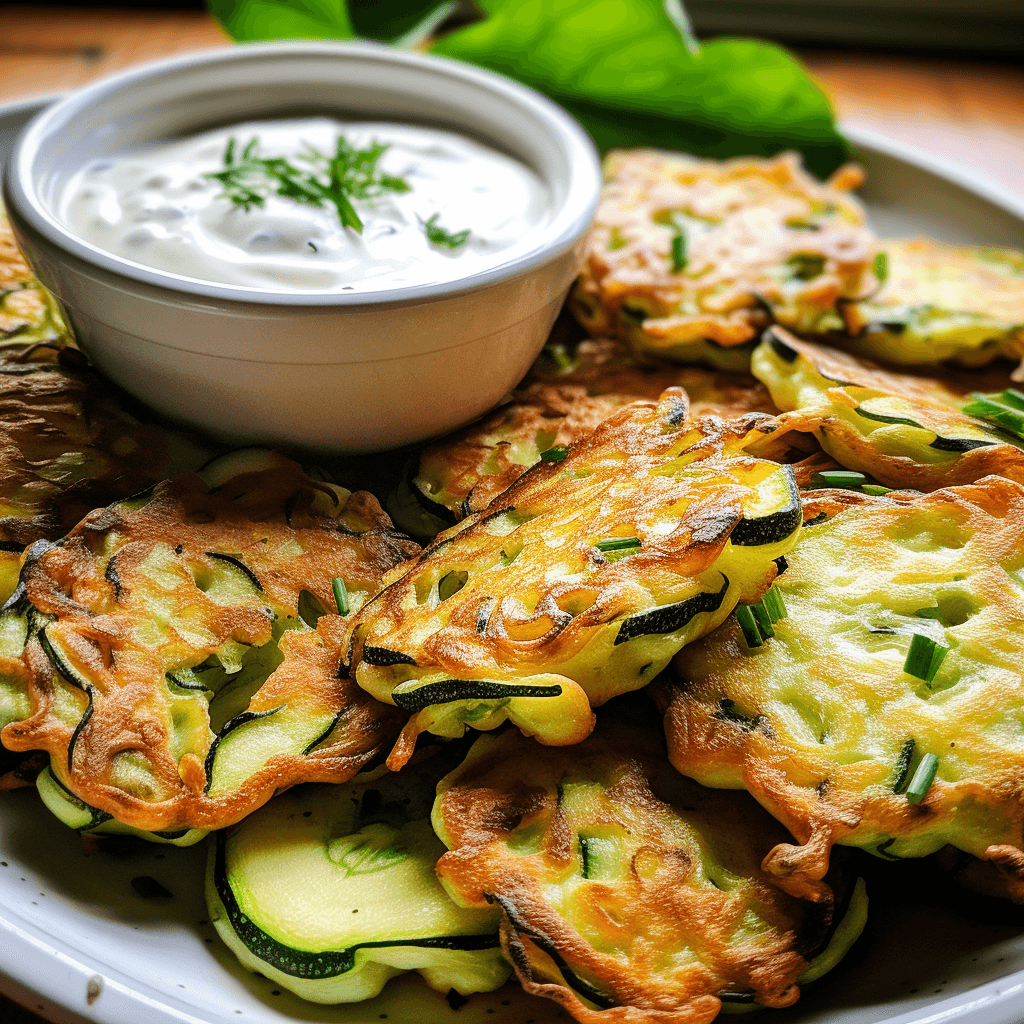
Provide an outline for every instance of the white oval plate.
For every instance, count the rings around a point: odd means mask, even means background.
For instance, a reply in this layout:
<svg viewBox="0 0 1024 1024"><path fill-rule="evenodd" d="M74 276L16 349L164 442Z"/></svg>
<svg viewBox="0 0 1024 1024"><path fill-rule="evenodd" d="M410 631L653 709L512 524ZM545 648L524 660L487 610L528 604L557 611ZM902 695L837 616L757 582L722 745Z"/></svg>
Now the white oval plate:
<svg viewBox="0 0 1024 1024"><path fill-rule="evenodd" d="M83 856L78 836L55 821L30 790L0 796L0 991L53 1020L77 1024L281 1024L288 1021L345 1022L349 1024L485 1024L496 1019L517 1024L548 1024L568 1018L553 1003L532 999L512 984L491 995L474 997L456 1013L443 998L411 976L394 980L379 999L346 1007L323 1007L302 1001L241 968L219 941L207 920L203 892L204 844L188 850L148 845L132 857ZM1004 924L982 923L932 903L915 882L914 863L883 868L874 890L867 932L843 966L810 989L790 1011L765 1011L758 1019L770 1024L1014 1024L1024 1018L1024 915L1007 904ZM928 234L945 240L1019 246L1024 235L1024 204L995 186L918 151L863 132L850 132L869 177L864 196L874 227L883 235ZM49 100L0 105L0 165L19 128ZM131 878L151 875L173 894L173 899L144 900L133 892Z"/></svg>

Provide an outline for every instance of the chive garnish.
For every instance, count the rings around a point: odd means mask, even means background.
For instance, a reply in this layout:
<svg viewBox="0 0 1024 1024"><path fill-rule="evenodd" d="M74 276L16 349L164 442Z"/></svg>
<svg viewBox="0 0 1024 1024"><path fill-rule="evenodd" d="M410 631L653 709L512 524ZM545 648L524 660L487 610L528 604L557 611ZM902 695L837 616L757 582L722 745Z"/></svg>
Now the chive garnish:
<svg viewBox="0 0 1024 1024"><path fill-rule="evenodd" d="M763 601L750 606L760 634L764 639L774 637L775 633L772 624L772 619Z"/></svg>
<svg viewBox="0 0 1024 1024"><path fill-rule="evenodd" d="M940 760L932 752L924 755L915 772L906 790L906 796L909 803L914 804L921 803L933 783Z"/></svg>
<svg viewBox="0 0 1024 1024"><path fill-rule="evenodd" d="M868 478L862 473L844 470L827 470L815 474L812 480L812 487L830 487L850 489L855 489L863 486Z"/></svg>
<svg viewBox="0 0 1024 1024"><path fill-rule="evenodd" d="M943 645L938 643L929 637L921 634L914 634L904 664L904 671L908 674L929 683L933 680L949 649Z"/></svg>
<svg viewBox="0 0 1024 1024"><path fill-rule="evenodd" d="M673 272L678 273L682 272L688 264L687 245L687 239L685 223L679 215L672 215L671 222L674 228L674 233L671 240L671 248L672 268Z"/></svg>
<svg viewBox="0 0 1024 1024"><path fill-rule="evenodd" d="M736 609L736 615L746 643L749 648L758 647L763 644L763 640L750 605L738 605Z"/></svg>
<svg viewBox="0 0 1024 1024"><path fill-rule="evenodd" d="M568 454L568 446L562 444L558 444L540 453L540 460L546 462L559 462L564 460Z"/></svg>
<svg viewBox="0 0 1024 1024"><path fill-rule="evenodd" d="M872 270L877 280L882 283L886 281L889 275L889 264L887 251L879 251L875 256L872 263Z"/></svg>
<svg viewBox="0 0 1024 1024"><path fill-rule="evenodd" d="M426 237L431 244L440 245L454 250L465 244L470 235L470 229L466 229L452 233L443 228L436 223L441 214L435 213L427 221L421 221Z"/></svg>
<svg viewBox="0 0 1024 1024"><path fill-rule="evenodd" d="M235 138L228 140L222 170L203 174L205 178L218 181L224 189L217 198L225 198L248 213L253 206L263 207L269 194L275 194L303 204L321 208L330 203L335 207L340 224L361 233L364 225L352 205L352 200L372 199L386 192L404 193L411 188L403 178L382 173L376 165L389 147L375 141L364 149L356 149L340 134L336 140L334 154L329 156L311 147L295 158L305 166L298 166L285 157L263 158L258 155L259 139L254 136L239 155Z"/></svg>
<svg viewBox="0 0 1024 1024"><path fill-rule="evenodd" d="M787 617L788 613L781 593L773 584L761 599L753 605L739 605L735 612L748 647L762 646L764 640L775 636L773 625L780 619Z"/></svg>
<svg viewBox="0 0 1024 1024"><path fill-rule="evenodd" d="M597 549L603 552L607 552L620 550L642 546L640 541L636 536L631 537L617 538L607 538L596 541L594 545Z"/></svg>
<svg viewBox="0 0 1024 1024"><path fill-rule="evenodd" d="M767 609L773 623L783 618L787 617L788 613L781 591L773 584L762 598L762 602Z"/></svg>
<svg viewBox="0 0 1024 1024"><path fill-rule="evenodd" d="M962 411L966 414L988 421L1020 437L1024 437L1024 393L1014 389L1007 389L998 394L988 395L977 393L971 395L972 401L965 405Z"/></svg>
<svg viewBox="0 0 1024 1024"><path fill-rule="evenodd" d="M340 615L344 616L348 614L350 609L349 597L346 585L343 579L339 578L334 578L332 583L333 591L337 608Z"/></svg>

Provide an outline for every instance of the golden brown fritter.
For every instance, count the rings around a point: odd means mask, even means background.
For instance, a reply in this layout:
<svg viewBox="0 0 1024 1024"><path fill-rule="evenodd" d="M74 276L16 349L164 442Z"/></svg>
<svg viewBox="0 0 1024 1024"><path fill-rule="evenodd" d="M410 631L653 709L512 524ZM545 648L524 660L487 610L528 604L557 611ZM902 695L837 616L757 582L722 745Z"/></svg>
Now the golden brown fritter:
<svg viewBox="0 0 1024 1024"><path fill-rule="evenodd" d="M759 864L772 845L787 840L786 832L744 794L710 792L679 775L667 764L656 733L616 714L604 717L592 736L574 747L546 748L512 730L478 739L464 764L440 783L433 816L435 831L451 850L438 861L438 874L457 902L470 908L498 904L503 910L502 943L526 991L555 1000L583 1024L706 1024L724 1004L741 1008L792 1005L812 961L828 944L829 926L843 916L831 891L818 904L788 896ZM859 932L855 925L828 954L836 962ZM828 880L845 889L846 882L835 870Z"/></svg>
<svg viewBox="0 0 1024 1024"><path fill-rule="evenodd" d="M47 750L56 779L85 803L133 827L149 831L221 827L242 817L281 788L305 780L345 781L392 741L405 716L371 700L342 673L338 653L345 650L346 620L324 612L335 605L331 580L343 579L352 611L374 593L384 572L419 548L395 532L373 496L310 480L295 463L267 452L227 455L202 472L158 485L152 494L91 513L60 543L35 552L27 562L5 627L27 637L24 656L2 662L4 743L11 750Z"/></svg>
<svg viewBox="0 0 1024 1024"><path fill-rule="evenodd" d="M789 611L762 646L749 647L734 617L710 636L686 648L673 664L680 682L667 693L665 723L671 761L680 771L708 786L747 789L791 831L797 842L780 844L764 863L793 893L814 895L826 870L833 843L857 846L883 857L922 857L951 844L1000 868L1009 892L1024 900L1024 729L1020 696L1024 653L1024 486L993 476L977 484L918 495L869 496L836 490L820 490L806 501L807 524L775 585Z"/></svg>
<svg viewBox="0 0 1024 1024"><path fill-rule="evenodd" d="M25 261L15 241L9 222L0 205L0 360L52 361L71 341L67 328L52 298L39 283Z"/></svg>
<svg viewBox="0 0 1024 1024"><path fill-rule="evenodd" d="M689 421L684 392L670 388L657 403L640 401L621 410L573 446L536 465L484 509L439 536L407 571L390 575L387 587L364 607L354 621L351 669L360 685L377 697L414 713L389 764L401 765L419 731L460 737L466 728L493 729L507 718L548 744L579 742L593 728L592 708L620 693L646 686L682 645L716 627L738 601L756 601L775 577L777 560L793 545L802 516L791 468L747 456L743 449L763 436L761 428L774 418L755 414L728 424L717 418Z"/></svg>
<svg viewBox="0 0 1024 1024"><path fill-rule="evenodd" d="M967 391L991 385L999 371L987 371L974 378L967 371L935 378L886 370L845 352L799 340L781 328L771 328L752 356L753 373L767 386L779 408L791 411L779 418L779 436L800 432L812 433L827 453L848 469L865 472L887 486L928 491L947 486L971 483L993 473L1024 483L1024 441L960 410L968 403Z"/></svg>
<svg viewBox="0 0 1024 1024"><path fill-rule="evenodd" d="M948 361L975 368L1002 356L1019 363L1024 356L1024 253L991 247L954 245L923 238L881 241L878 248L887 259L887 278L880 288L861 300L840 305L834 340L853 352L896 365L933 365Z"/></svg>
<svg viewBox="0 0 1024 1024"><path fill-rule="evenodd" d="M750 352L742 347L774 320L802 332L814 330L836 312L838 301L860 296L875 280L870 271L875 248L861 209L849 191L863 180L857 168L843 168L825 185L806 174L794 153L771 158L713 161L651 150L613 151L606 159L606 186L588 242L585 269L571 297L571 307L590 334L622 337L638 350L690 362L705 362L724 369L746 369Z"/></svg>

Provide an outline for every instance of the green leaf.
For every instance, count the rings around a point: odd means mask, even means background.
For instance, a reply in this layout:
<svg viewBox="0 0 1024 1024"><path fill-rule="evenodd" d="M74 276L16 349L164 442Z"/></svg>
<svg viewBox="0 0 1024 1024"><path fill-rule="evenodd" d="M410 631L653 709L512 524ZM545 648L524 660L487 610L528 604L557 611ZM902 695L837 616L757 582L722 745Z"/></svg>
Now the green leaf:
<svg viewBox="0 0 1024 1024"><path fill-rule="evenodd" d="M475 63L523 81L561 103L583 123L601 148L648 145L718 158L739 155L769 155L790 147L801 151L809 168L820 176L831 172L849 155L848 145L836 130L829 101L796 59L775 44L745 39L715 39L693 54L677 20L677 4L658 0L482 0L488 19L447 35L434 46L433 52Z"/></svg>
<svg viewBox="0 0 1024 1024"><path fill-rule="evenodd" d="M340 39L353 38L356 34L349 16L346 0L208 0L208 8L230 36L237 41L249 41L291 39Z"/></svg>
<svg viewBox="0 0 1024 1024"><path fill-rule="evenodd" d="M466 229L453 233L437 224L439 213L434 213L427 221L421 221L423 229L428 240L431 244L443 246L454 250L465 244L470 235L470 229Z"/></svg>

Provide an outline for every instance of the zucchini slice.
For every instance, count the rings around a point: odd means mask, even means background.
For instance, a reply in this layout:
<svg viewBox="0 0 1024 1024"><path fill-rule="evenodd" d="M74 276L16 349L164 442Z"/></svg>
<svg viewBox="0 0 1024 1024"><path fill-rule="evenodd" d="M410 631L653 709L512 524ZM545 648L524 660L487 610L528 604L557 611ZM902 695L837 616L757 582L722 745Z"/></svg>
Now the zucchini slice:
<svg viewBox="0 0 1024 1024"><path fill-rule="evenodd" d="M746 456L743 449L764 437L762 426L773 418L756 414L728 423L712 416L696 422L677 415L686 397L673 387L656 402L635 403L615 414L556 461L542 461L484 509L447 531L354 618L351 666L358 684L379 699L411 711L412 717L388 763L400 767L420 731L456 738L468 727L489 731L508 719L549 745L578 742L591 731L594 708L617 694L644 687L683 645L720 625L738 601L756 602L779 572L776 562L794 543L803 518L791 467Z"/></svg>
<svg viewBox="0 0 1024 1024"><path fill-rule="evenodd" d="M88 810L115 817L121 825L149 834L220 828L239 819L282 787L302 781L346 780L393 742L405 717L399 710L373 703L340 667L347 645L347 619L322 610L334 606L333 581L342 580L354 611L376 590L385 571L419 548L396 532L372 496L311 479L296 464L274 453L248 450L220 457L197 474L177 478L88 517L59 544L30 548L19 585L0 621L0 645L8 628L22 637L24 652L0 662L0 720L4 745L15 751L42 750L48 755L61 784Z"/></svg>
<svg viewBox="0 0 1024 1024"><path fill-rule="evenodd" d="M864 924L865 896L845 865L835 864L815 901L793 897L760 867L761 859L788 834L744 793L714 793L677 774L665 758L648 706L620 699L603 711L594 733L578 745L562 748L542 747L513 730L478 738L464 763L440 783L433 814L434 827L451 851L438 861L437 873L454 898L466 907L500 906L503 914L502 943L520 981L528 992L555 1000L583 1024L608 1020L710 1020L722 1005L789 1006L799 997L799 986L829 970L852 945Z"/></svg>
<svg viewBox="0 0 1024 1024"><path fill-rule="evenodd" d="M827 518L802 534L774 588L783 596L786 615L773 621L773 636L755 648L744 641L741 624L734 619L682 651L673 664L682 681L677 688L661 680L670 759L679 770L707 786L748 789L796 838L779 844L764 863L793 893L813 895L834 844L856 846L884 859L928 856L949 844L997 867L1008 895L1024 903L1024 808L1017 794L1024 760L1020 695L1024 654L1024 486L995 476L978 483L916 496L906 492L874 497L850 491L824 490L807 495L807 514Z"/></svg>
<svg viewBox="0 0 1024 1024"><path fill-rule="evenodd" d="M274 799L239 825L219 833L210 850L207 889L211 918L222 938L245 965L308 1000L321 1003L352 1002L377 996L388 979L405 971L418 971L435 990L464 994L494 990L505 982L511 972L501 953L496 908L463 909L451 901L435 876L435 863L445 848L431 830L430 810L439 773L430 763L396 774L387 772L342 786L304 785Z"/></svg>
<svg viewBox="0 0 1024 1024"><path fill-rule="evenodd" d="M806 173L791 153L768 159L703 160L649 149L611 152L605 163L606 185L587 244L585 268L570 298L570 307L589 334L620 337L638 351L682 362L702 362L721 370L746 371L752 345L763 328L776 321L804 333L836 323L841 302L863 294L874 282L870 267L875 247L862 210L849 191L859 183L859 175L843 168L825 185Z"/></svg>
<svg viewBox="0 0 1024 1024"><path fill-rule="evenodd" d="M775 402L788 413L779 418L779 435L792 431L812 433L827 453L843 466L866 473L888 487L929 491L951 485L971 483L993 473L1024 483L1024 440L962 411L969 403L968 392L991 384L991 374L975 381L968 371L960 371L954 381L886 371L844 352L801 341L776 326L766 333L752 360L752 371L769 389Z"/></svg>

